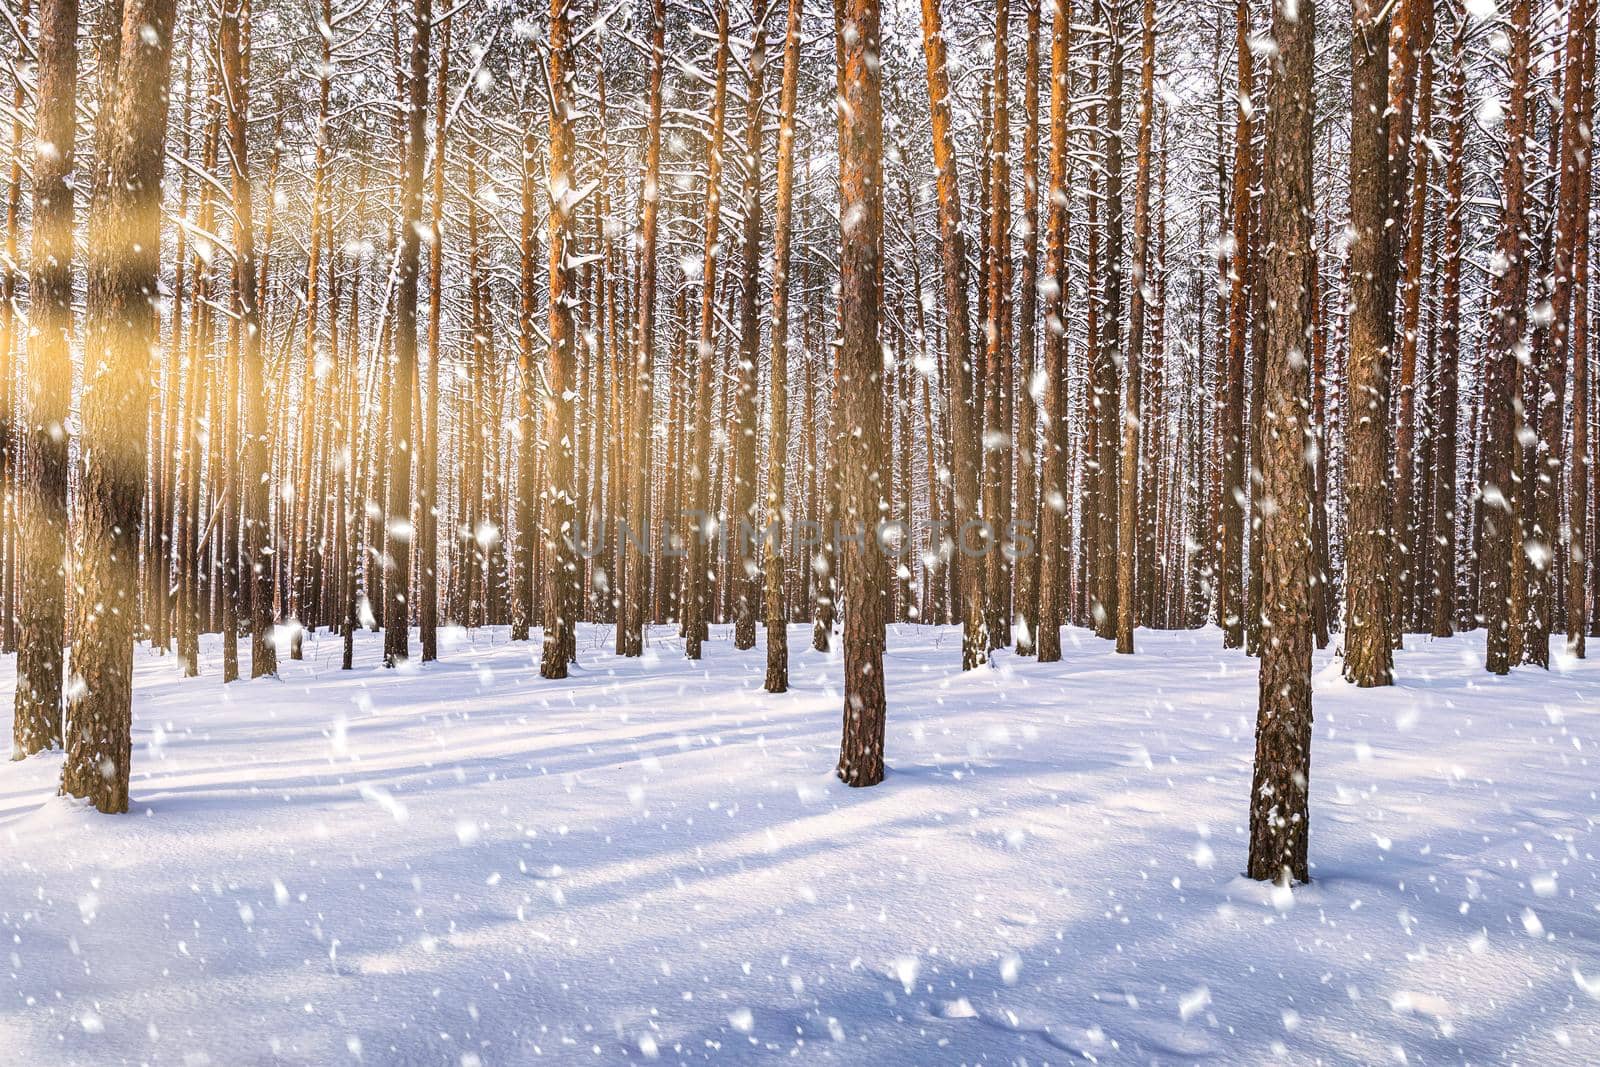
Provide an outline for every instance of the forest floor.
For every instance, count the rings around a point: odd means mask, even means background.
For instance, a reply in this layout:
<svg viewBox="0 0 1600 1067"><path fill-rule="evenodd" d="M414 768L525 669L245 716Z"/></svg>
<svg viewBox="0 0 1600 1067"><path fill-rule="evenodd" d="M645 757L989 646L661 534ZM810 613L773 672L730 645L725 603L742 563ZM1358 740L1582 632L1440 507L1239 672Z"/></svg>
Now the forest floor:
<svg viewBox="0 0 1600 1067"><path fill-rule="evenodd" d="M658 628L642 661L612 656L610 628L583 626L572 679L540 681L537 648L494 631L445 633L441 663L383 671L378 636L361 634L356 671L340 672L338 638L317 635L278 678L220 686L217 638L204 642L202 678L180 680L173 659L137 651L132 814L112 819L53 796L60 756L0 764L0 1054L15 1064L468 1064L780 1061L898 1064L1122 1062L1600 1062L1600 659L1492 678L1481 670L1482 636L1407 639L1393 690L1357 691L1341 682L1330 651L1317 654L1310 886L1278 891L1242 879L1257 674L1250 659L1221 649L1218 632L1139 633L1140 654L1124 658L1082 631L1066 631L1063 662L1045 667L1001 652L994 667L961 675L955 629L892 627L887 660L889 777L877 788L849 791L833 779L841 707L839 659L809 651L809 627L791 630L793 691L762 693L764 652L736 652L720 626L699 665L684 660L674 630ZM0 663L0 738L8 738L14 656Z"/></svg>

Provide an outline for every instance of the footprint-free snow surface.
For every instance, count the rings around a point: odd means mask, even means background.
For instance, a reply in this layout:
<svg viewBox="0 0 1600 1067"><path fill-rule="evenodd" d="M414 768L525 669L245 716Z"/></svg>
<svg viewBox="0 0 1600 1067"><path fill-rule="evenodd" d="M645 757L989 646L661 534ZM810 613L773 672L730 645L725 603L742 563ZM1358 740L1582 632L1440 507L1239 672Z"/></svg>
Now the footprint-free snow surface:
<svg viewBox="0 0 1600 1067"><path fill-rule="evenodd" d="M1482 636L1407 639L1394 689L1358 691L1341 682L1330 653L1318 653L1311 795L1313 884L1277 891L1241 879L1257 685L1253 660L1221 650L1218 632L1139 633L1139 654L1125 658L1081 631L1067 631L1063 662L1044 666L1000 652L995 667L961 674L956 630L892 627L887 660L889 777L879 787L851 791L833 780L840 721L840 660L809 650L809 627L791 631L793 691L762 693L764 651L738 652L718 627L701 664L686 662L672 630L656 629L641 661L612 656L610 629L584 626L572 679L540 680L537 643L511 643L505 631L447 632L440 663L382 670L379 637L361 634L356 671L340 672L338 638L313 637L278 678L221 686L216 638L206 639L200 679L180 679L173 659L137 651L132 813L106 818L55 796L59 755L0 765L0 1060L17 1064L469 1064L780 1061L891 1064L1129 1062L1600 1063L1599 663L1565 660L1498 680L1482 672ZM8 738L14 656L0 665L0 728Z"/></svg>

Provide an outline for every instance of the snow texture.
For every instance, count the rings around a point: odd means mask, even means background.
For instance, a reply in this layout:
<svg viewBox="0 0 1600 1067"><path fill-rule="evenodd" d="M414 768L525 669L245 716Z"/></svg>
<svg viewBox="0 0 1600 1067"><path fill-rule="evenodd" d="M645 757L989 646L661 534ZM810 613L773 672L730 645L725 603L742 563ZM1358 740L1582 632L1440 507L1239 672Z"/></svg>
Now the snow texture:
<svg viewBox="0 0 1600 1067"><path fill-rule="evenodd" d="M1555 670L1485 675L1481 634L1440 641L1408 636L1394 689L1355 691L1319 652L1311 791L1313 884L1287 891L1242 880L1257 675L1214 631L1139 634L1140 654L1125 658L1081 631L1066 632L1063 663L1041 666L1000 652L995 668L960 674L957 630L890 628L888 780L855 792L833 780L841 706L838 659L809 651L808 626L791 631L793 692L761 693L763 654L735 652L719 626L701 664L684 660L673 630L657 627L642 661L614 658L609 628L581 626L574 678L541 682L537 644L512 644L504 631L445 632L442 663L383 671L379 636L361 634L356 672L338 671L338 638L308 638L304 663L281 660L282 678L219 686L216 638L206 638L202 679L179 680L173 660L138 650L132 813L108 818L53 796L59 756L0 765L0 1055L14 1064L472 1064L774 1061L892 1064L1128 1062L1600 1063L1600 866L1594 858L1600 665L1555 657ZM0 692L10 694L15 660L0 665Z"/></svg>

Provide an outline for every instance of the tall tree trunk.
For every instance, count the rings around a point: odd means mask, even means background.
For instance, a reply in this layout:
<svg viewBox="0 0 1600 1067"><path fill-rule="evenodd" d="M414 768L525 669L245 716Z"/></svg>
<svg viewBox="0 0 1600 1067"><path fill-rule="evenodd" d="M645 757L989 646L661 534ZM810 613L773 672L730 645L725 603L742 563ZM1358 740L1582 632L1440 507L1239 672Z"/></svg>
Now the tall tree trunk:
<svg viewBox="0 0 1600 1067"><path fill-rule="evenodd" d="M717 14L718 37L708 153L705 211L705 235L700 283L700 310L697 347L694 356L694 409L690 442L691 528L687 548L685 596L686 657L699 660L707 634L708 580L712 526L707 512L711 470L711 385L716 356L716 271L721 208L722 156L726 121L726 90L729 59L729 0L719 0Z"/></svg>
<svg viewBox="0 0 1600 1067"><path fill-rule="evenodd" d="M238 331L243 412L239 505L243 531L242 557L249 571L246 581L251 640L251 678L276 674L276 650L273 638L273 604L275 555L272 551L269 450L262 337L263 324L260 291L260 265L255 249L252 183L249 160L251 0L225 0L221 26L222 71L226 109L235 229L235 314Z"/></svg>
<svg viewBox="0 0 1600 1067"><path fill-rule="evenodd" d="M626 555L627 592L623 599L619 627L623 634L623 656L642 656L650 540L649 499L654 400L657 282L657 234L660 204L660 179L661 127L666 9L665 0L651 0L651 57L639 247L638 316L635 356L634 424L630 445L630 472L628 516L637 534L645 540L643 552L621 543L618 550Z"/></svg>
<svg viewBox="0 0 1600 1067"><path fill-rule="evenodd" d="M1231 201L1232 231L1224 245L1229 249L1225 277L1229 285L1224 396L1222 419L1222 480L1221 491L1222 527L1221 564L1218 589L1218 618L1224 632L1224 648L1243 647L1247 607L1245 603L1244 534L1246 493L1244 409L1245 355L1249 326L1249 283L1254 266L1250 263L1251 189L1253 182L1252 110L1249 104L1253 85L1253 57L1250 49L1248 0L1235 0L1238 116L1235 129Z"/></svg>
<svg viewBox="0 0 1600 1067"><path fill-rule="evenodd" d="M1124 364L1125 387L1121 415L1119 522L1117 652L1127 654L1134 652L1134 628L1137 622L1138 593L1134 577L1140 539L1136 519L1139 514L1141 382L1145 330L1146 274L1149 257L1151 148L1155 51L1155 0L1142 0L1142 57L1137 136L1132 257L1132 283L1130 294L1127 349Z"/></svg>
<svg viewBox="0 0 1600 1067"><path fill-rule="evenodd" d="M18 585L19 642L13 720L13 759L62 745L63 656L66 637L65 610L68 441L67 424L71 385L72 279L74 198L71 178L75 166L78 0L40 0L36 77L37 101L33 174L33 224L24 422L26 460L18 479L19 539Z"/></svg>
<svg viewBox="0 0 1600 1067"><path fill-rule="evenodd" d="M1358 687L1392 685L1392 654L1385 595L1392 544L1387 533L1393 510L1387 495L1387 457L1389 338L1386 324L1394 293L1385 264L1387 199L1385 108L1387 100L1388 34L1374 0L1355 0L1352 41L1352 116L1350 196L1351 217L1349 343L1346 402L1346 619L1344 639L1344 675Z"/></svg>
<svg viewBox="0 0 1600 1067"><path fill-rule="evenodd" d="M566 678L569 664L575 660L575 625L578 608L578 560L575 546L573 407L577 339L573 311L578 298L575 272L570 261L577 254L573 218L579 192L574 176L572 112L575 107L569 0L551 0L549 48L550 132L547 185L549 192L549 346L546 371L545 422L548 477L545 499L546 564L550 568L540 675L548 679Z"/></svg>
<svg viewBox="0 0 1600 1067"><path fill-rule="evenodd" d="M4 266L0 268L0 653L16 652L16 582L20 544L17 518L18 442L15 395L18 309L17 300L20 219L23 183L24 110L27 100L26 84L20 77L14 79L10 141L11 164L5 199ZM17 11L16 32L21 41L29 37L30 0L20 0Z"/></svg>
<svg viewBox="0 0 1600 1067"><path fill-rule="evenodd" d="M90 245L87 276L86 350L90 367L80 404L83 432L81 556L75 576L82 590L77 602L73 671L82 681L71 701L61 792L86 799L105 814L127 811L132 727L132 679L139 526L143 506L150 354L161 343L157 303L160 243L160 205L175 0L124 0L115 107L101 112L104 184L97 183L93 203L99 240Z"/></svg>
<svg viewBox="0 0 1600 1067"><path fill-rule="evenodd" d="M1454 631L1456 615L1457 509L1458 399L1465 166L1466 92L1466 49L1467 17L1459 13L1451 47L1449 98L1450 115L1445 180L1445 213L1441 260L1445 271L1441 298L1435 400L1437 445L1433 508L1435 531L1431 633L1436 637L1449 637Z"/></svg>
<svg viewBox="0 0 1600 1067"><path fill-rule="evenodd" d="M767 633L767 670L763 688L772 694L788 690L787 614L785 606L782 530L791 511L785 485L788 460L788 392L789 274L792 251L795 119L800 59L802 0L789 0L784 43L782 84L780 92L776 175L777 187L774 225L773 294L771 336L770 403L771 436L768 457L766 522L777 534L766 541L764 610Z"/></svg>
<svg viewBox="0 0 1600 1067"><path fill-rule="evenodd" d="M1249 876L1258 880L1307 881L1308 802L1312 716L1311 664L1312 660L1310 510L1312 506L1307 372L1315 275L1310 221L1315 205L1312 174L1315 28L1313 0L1276 0L1273 25L1278 58L1269 90L1265 158L1272 163L1265 177L1263 220L1271 237L1263 264L1267 315L1261 469L1264 500L1272 505L1263 509L1263 623L1255 763L1251 797Z"/></svg>
<svg viewBox="0 0 1600 1067"><path fill-rule="evenodd" d="M1010 124L1008 110L1009 85L1008 72L1009 0L996 0L992 73L992 106L985 179L987 196L984 291L986 295L983 324L985 342L983 464L983 511L989 535L984 559L987 624L990 649L1010 645L1010 621L1005 607L1009 589L1002 546L1007 532L1006 482L1011 463L1012 429L1005 413L1005 396L1012 372L1010 348L1011 311L1010 288Z"/></svg>
<svg viewBox="0 0 1600 1067"><path fill-rule="evenodd" d="M1033 541L1033 553L1019 552L1013 563L1015 644L1017 655L1032 655L1036 649L1039 622L1038 591L1040 558L1038 542L1038 473L1037 404L1034 387L1038 379L1036 327L1039 284L1038 192L1039 170L1039 47L1041 31L1041 0L1027 0L1027 31L1024 60L1023 235L1024 245L1020 283L1017 340L1020 391L1017 396L1018 411L1013 513L1018 526Z"/></svg>
<svg viewBox="0 0 1600 1067"><path fill-rule="evenodd" d="M953 456L953 512L951 516L958 556L968 550L969 537L977 532L979 444L976 433L974 403L969 393L972 372L971 339L959 181L956 165L948 67L938 0L921 0L923 39L926 62L943 265L947 330L947 375L950 391L949 416L952 424ZM989 648L979 560L961 559L959 565L963 627L962 666L965 671L986 662Z"/></svg>
<svg viewBox="0 0 1600 1067"><path fill-rule="evenodd" d="M734 557L731 579L734 615L734 648L745 650L755 646L757 609L763 592L757 555L756 523L757 389L760 352L759 289L760 276L762 119L765 77L767 21L772 0L757 0L751 53L748 60L748 84L745 141L745 173L742 194L743 230L741 243L743 270L740 280L740 330L737 367L734 377L734 417L730 433L733 505L728 519L734 535Z"/></svg>
<svg viewBox="0 0 1600 1067"><path fill-rule="evenodd" d="M447 14L441 22L440 51L435 89L433 177L430 205L427 347L428 353L428 383L420 457L418 507L419 518L418 577L420 586L419 633L422 660L429 663L438 659L438 561L439 495L438 488L439 444L440 336L443 308L443 212L446 189L445 179L452 16Z"/></svg>
<svg viewBox="0 0 1600 1067"><path fill-rule="evenodd" d="M1119 609L1117 591L1119 554L1126 548L1119 540L1122 418L1118 372L1124 353L1122 349L1124 209L1123 78L1124 0L1112 0L1101 5L1105 14L1109 39L1104 120L1104 222L1101 251L1104 287L1099 322L1100 333L1095 344L1094 395L1097 426L1098 483L1095 602L1093 613L1097 635L1107 640L1116 638Z"/></svg>
<svg viewBox="0 0 1600 1067"><path fill-rule="evenodd" d="M1518 349L1524 342L1526 279L1524 217L1530 52L1530 0L1513 0L1510 13L1510 94L1505 124L1507 145L1502 182L1503 205L1497 247L1498 272L1493 279L1491 334L1484 352L1483 408L1486 425L1481 480L1483 547L1480 557L1480 608L1487 630L1486 669L1493 674L1507 674L1512 664L1512 628L1521 624L1511 614L1513 555L1521 551L1512 506L1515 449L1512 420L1516 389Z"/></svg>
<svg viewBox="0 0 1600 1067"><path fill-rule="evenodd" d="M423 224L422 189L427 147L426 140L431 21L430 0L413 0L403 140L401 147L400 220L395 294L392 371L387 448L389 467L385 514L388 542L384 621L384 664L393 668L409 658L410 594L412 523L412 470L416 441L414 434L414 384L418 377L417 311L420 268L420 228Z"/></svg>
<svg viewBox="0 0 1600 1067"><path fill-rule="evenodd" d="M1566 598L1567 652L1576 658L1586 657L1586 634L1592 590L1588 584L1593 533L1588 521L1589 503L1588 483L1591 471L1590 434L1591 383L1589 378L1590 314L1588 305L1594 141L1592 128L1577 139L1574 168L1577 197L1571 283L1572 425L1569 468L1568 563ZM1576 114L1593 116L1597 59L1596 29L1591 18L1584 30L1583 43L1585 58L1581 77L1582 93ZM1574 122L1575 131L1583 128Z"/></svg>
<svg viewBox="0 0 1600 1067"><path fill-rule="evenodd" d="M1046 306L1044 349L1045 361L1042 405L1044 429L1037 641L1037 656L1039 663L1056 662L1061 659L1060 630L1068 604L1062 563L1069 517L1065 372L1067 359L1068 296L1066 288L1068 205L1066 185L1068 160L1067 123L1070 100L1070 2L1057 0L1053 7L1051 38L1050 142Z"/></svg>
<svg viewBox="0 0 1600 1067"><path fill-rule="evenodd" d="M1533 663L1549 667L1549 636L1555 612L1556 547L1559 534L1561 472L1564 449L1563 421L1568 362L1574 351L1573 311L1581 318L1587 310L1574 297L1579 234L1590 222L1581 214L1584 191L1592 180L1586 158L1590 134L1581 109L1587 84L1592 80L1588 59L1593 31L1587 0L1571 0L1568 8L1560 144L1559 192L1556 209L1554 254L1550 279L1551 318L1544 350L1539 457L1535 488L1537 528L1533 537L1544 549L1534 553L1533 570L1538 575L1539 593L1533 606L1534 625L1530 651ZM1587 392L1587 368L1573 363L1573 439L1571 481L1581 485L1587 397L1578 394L1579 375L1583 375L1583 392ZM1582 538L1571 533L1582 529L1581 510L1573 510L1567 538L1569 556L1583 557ZM1575 652L1582 650L1582 630L1579 626L1575 645L1569 623L1569 644Z"/></svg>
<svg viewBox="0 0 1600 1067"><path fill-rule="evenodd" d="M840 394L841 521L854 535L841 544L844 608L844 712L838 775L849 786L872 786L884 777L885 693L883 673L883 602L878 585L881 573L874 529L884 495L882 481L883 360L879 340L880 297L879 275L882 237L882 120L879 53L879 0L846 0L843 25L843 92L839 109L840 205L843 235L840 263Z"/></svg>

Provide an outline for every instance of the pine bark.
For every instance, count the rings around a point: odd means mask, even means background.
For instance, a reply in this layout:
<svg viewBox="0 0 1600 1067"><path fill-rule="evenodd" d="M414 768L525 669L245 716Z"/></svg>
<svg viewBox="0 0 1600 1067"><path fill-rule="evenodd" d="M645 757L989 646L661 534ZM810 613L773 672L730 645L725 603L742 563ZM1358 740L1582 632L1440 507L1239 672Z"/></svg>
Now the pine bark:
<svg viewBox="0 0 1600 1067"><path fill-rule="evenodd" d="M1142 0L1140 93L1138 102L1131 287L1128 320L1128 339L1124 367L1125 385L1121 417L1120 489L1118 503L1120 553L1117 562L1117 652L1132 654L1139 602L1136 580L1137 547L1141 541L1138 523L1140 494L1142 361L1144 356L1147 277L1149 255L1151 160L1155 50L1155 0Z"/></svg>
<svg viewBox="0 0 1600 1067"><path fill-rule="evenodd" d="M1466 17L1458 16L1451 49L1449 93L1450 116L1445 173L1445 213L1441 255L1444 271L1440 308L1435 400L1437 445L1433 503L1434 527L1431 634L1436 637L1450 637L1455 630L1457 545L1456 523L1461 295L1465 166L1466 92Z"/></svg>
<svg viewBox="0 0 1600 1067"><path fill-rule="evenodd" d="M137 551L145 489L149 354L161 345L158 306L161 183L167 119L167 90L172 44L174 0L124 0L114 107L101 113L104 184L97 183L93 203L99 240L90 246L87 275L85 350L91 367L80 402L85 460L82 468L80 547L73 671L82 684L73 688L61 789L63 794L85 798L103 813L127 812L132 732L132 677L138 573Z"/></svg>
<svg viewBox="0 0 1600 1067"><path fill-rule="evenodd" d="M573 404L577 342L573 310L578 299L576 274L570 262L576 251L573 215L579 190L575 182L572 112L575 108L569 0L551 0L549 40L550 136L548 149L549 229L549 330L544 413L548 478L544 500L546 563L549 569L540 675L547 679L563 679L575 657L575 625L579 602L579 563L575 547L574 440Z"/></svg>
<svg viewBox="0 0 1600 1067"><path fill-rule="evenodd" d="M660 205L660 171L662 95L665 58L666 0L652 0L650 27L651 56L639 248L638 311L635 358L634 427L631 435L628 516L635 533L650 544L649 501L654 395L657 283L657 235ZM649 554L625 544L617 546L624 556L627 586L619 624L623 637L622 655L642 656Z"/></svg>
<svg viewBox="0 0 1600 1067"><path fill-rule="evenodd" d="M1387 185L1385 111L1387 101L1388 33L1374 0L1355 0L1352 39L1352 117L1350 195L1351 230L1345 487L1347 523L1344 675L1360 687L1392 685L1392 656L1385 587L1390 579L1392 507L1387 494L1390 355L1387 316L1394 295L1386 260Z"/></svg>
<svg viewBox="0 0 1600 1067"><path fill-rule="evenodd" d="M844 711L838 775L849 786L876 785L884 776L885 694L883 672L883 603L879 581L882 572L874 530L884 494L882 480L883 360L879 343L881 289L878 283L882 241L882 114L880 84L878 0L846 0L843 21L843 95L839 112L840 191L842 242L840 264L840 373L841 522L863 536L844 538L841 547L844 608Z"/></svg>
<svg viewBox="0 0 1600 1067"><path fill-rule="evenodd" d="M1252 787L1248 872L1252 879L1307 882L1308 803L1312 714L1311 669L1310 541L1311 473L1307 458L1311 447L1307 372L1315 275L1310 223L1315 204L1312 175L1315 28L1313 0L1277 0L1272 32L1278 50L1269 91L1265 157L1273 162L1265 177L1263 217L1270 239L1263 266L1267 313L1261 469L1265 507L1262 518L1263 620L1255 765Z"/></svg>
<svg viewBox="0 0 1600 1067"><path fill-rule="evenodd" d="M953 443L953 504L952 525L958 552L977 531L979 446L976 432L974 403L968 387L972 379L971 338L960 193L951 116L950 83L938 0L921 0L924 53L926 60L944 282L950 417ZM959 560L963 625L962 668L967 671L987 661L989 647L980 570L975 559Z"/></svg>
<svg viewBox="0 0 1600 1067"><path fill-rule="evenodd" d="M1524 342L1526 279L1524 216L1530 51L1530 0L1514 0L1510 12L1510 96L1505 120L1506 150L1502 181L1502 205L1492 299L1491 334L1483 355L1484 448L1480 485L1483 528L1479 601L1487 633L1485 668L1492 674L1507 674L1512 664L1512 629L1521 624L1512 611L1513 555L1521 550L1512 506L1515 444L1512 418L1516 392L1518 349Z"/></svg>
<svg viewBox="0 0 1600 1067"><path fill-rule="evenodd" d="M788 348L794 171L795 112L797 103L803 0L789 0L784 42L782 84L780 89L772 291L770 394L770 443L768 456L766 520L777 534L766 542L764 611L767 635L767 669L763 688L770 693L782 693L788 689L788 656L782 533L791 509L785 490L788 460Z"/></svg>
<svg viewBox="0 0 1600 1067"><path fill-rule="evenodd" d="M1048 216L1046 310L1044 348L1042 503L1039 542L1039 598L1036 653L1039 663L1060 661L1060 627L1068 607L1062 562L1068 521L1067 442L1065 379L1068 304L1066 288L1067 244L1067 120L1070 103L1070 4L1065 0L1054 3L1051 32L1049 206Z"/></svg>
<svg viewBox="0 0 1600 1067"><path fill-rule="evenodd" d="M13 722L13 759L62 745L63 656L66 634L67 421L71 387L72 289L74 192L71 180L75 166L78 0L40 0L35 76L37 100L33 181L30 319L23 411L26 460L17 479L19 520L18 603L19 639Z"/></svg>

